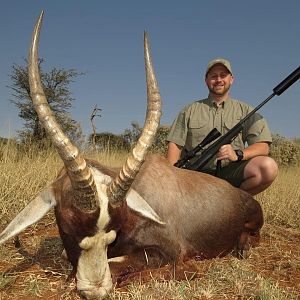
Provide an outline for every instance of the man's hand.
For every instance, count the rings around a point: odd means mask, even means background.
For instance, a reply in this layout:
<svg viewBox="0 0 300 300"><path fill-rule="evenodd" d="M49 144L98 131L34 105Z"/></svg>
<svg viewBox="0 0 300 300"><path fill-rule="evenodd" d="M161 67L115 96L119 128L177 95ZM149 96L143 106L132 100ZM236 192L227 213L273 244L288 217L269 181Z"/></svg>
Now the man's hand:
<svg viewBox="0 0 300 300"><path fill-rule="evenodd" d="M221 146L218 153L217 154L217 160L222 160L226 159L230 161L237 161L238 159L237 155L236 154L231 145L232 144L228 144Z"/></svg>

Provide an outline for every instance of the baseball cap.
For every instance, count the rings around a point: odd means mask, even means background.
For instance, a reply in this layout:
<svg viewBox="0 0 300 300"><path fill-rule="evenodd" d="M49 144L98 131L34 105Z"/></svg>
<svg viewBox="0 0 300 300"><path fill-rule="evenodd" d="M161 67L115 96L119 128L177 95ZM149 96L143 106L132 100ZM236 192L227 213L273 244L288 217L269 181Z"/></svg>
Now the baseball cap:
<svg viewBox="0 0 300 300"><path fill-rule="evenodd" d="M212 60L208 63L205 75L207 75L207 74L212 67L217 64L221 64L226 67L231 74L232 74L232 70L231 65L229 61L223 58L217 58Z"/></svg>

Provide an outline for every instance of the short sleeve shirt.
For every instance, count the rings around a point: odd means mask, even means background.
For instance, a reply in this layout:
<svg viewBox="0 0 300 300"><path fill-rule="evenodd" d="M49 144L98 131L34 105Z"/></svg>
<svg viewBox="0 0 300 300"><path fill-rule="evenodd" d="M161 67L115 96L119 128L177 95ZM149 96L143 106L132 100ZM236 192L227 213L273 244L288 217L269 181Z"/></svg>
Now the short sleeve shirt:
<svg viewBox="0 0 300 300"><path fill-rule="evenodd" d="M217 128L222 135L227 132L250 112L254 109L247 104L241 101L228 98L219 106L214 103L210 97L202 100L196 101L188 105L182 109L172 124L167 140L183 147L182 155L196 147L206 136L213 128ZM271 143L272 141L271 133L265 120L260 114L256 113L247 120L241 133L233 140L232 145L234 150L239 149L244 149L246 144L250 145L259 142L266 142ZM210 161L208 168L214 168L214 163Z"/></svg>

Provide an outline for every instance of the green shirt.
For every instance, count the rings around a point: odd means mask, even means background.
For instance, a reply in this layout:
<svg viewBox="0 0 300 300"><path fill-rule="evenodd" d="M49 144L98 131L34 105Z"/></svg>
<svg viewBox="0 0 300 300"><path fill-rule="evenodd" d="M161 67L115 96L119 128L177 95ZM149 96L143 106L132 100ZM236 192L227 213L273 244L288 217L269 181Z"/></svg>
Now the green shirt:
<svg viewBox="0 0 300 300"><path fill-rule="evenodd" d="M207 98L207 99L196 101L183 108L174 121L171 127L167 140L183 147L182 156L184 155L186 151L190 151L200 143L210 131L214 128L218 129L222 135L227 132L236 124L250 112L253 108L247 104L240 101L228 98L218 108L211 98ZM250 145L259 142L266 142L271 143L272 141L271 133L265 120L262 116L256 113L246 121L244 128L240 134L236 137L232 143L233 149L244 149L246 145ZM213 161L207 165L207 168L212 169L215 167Z"/></svg>

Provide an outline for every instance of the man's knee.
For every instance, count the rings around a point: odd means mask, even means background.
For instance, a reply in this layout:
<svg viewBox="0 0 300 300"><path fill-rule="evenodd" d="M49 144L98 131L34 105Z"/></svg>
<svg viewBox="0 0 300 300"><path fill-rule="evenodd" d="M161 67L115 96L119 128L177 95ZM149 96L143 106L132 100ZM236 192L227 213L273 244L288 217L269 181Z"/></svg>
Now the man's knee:
<svg viewBox="0 0 300 300"><path fill-rule="evenodd" d="M246 179L250 177L258 177L264 182L273 182L277 176L278 172L278 166L276 162L271 158L266 156L259 156L251 159L247 165L245 169L245 174L244 174Z"/></svg>
<svg viewBox="0 0 300 300"><path fill-rule="evenodd" d="M267 182L273 182L277 176L278 174L278 166L276 162L272 158L268 157L264 157L264 158L261 163L261 167L262 179Z"/></svg>

